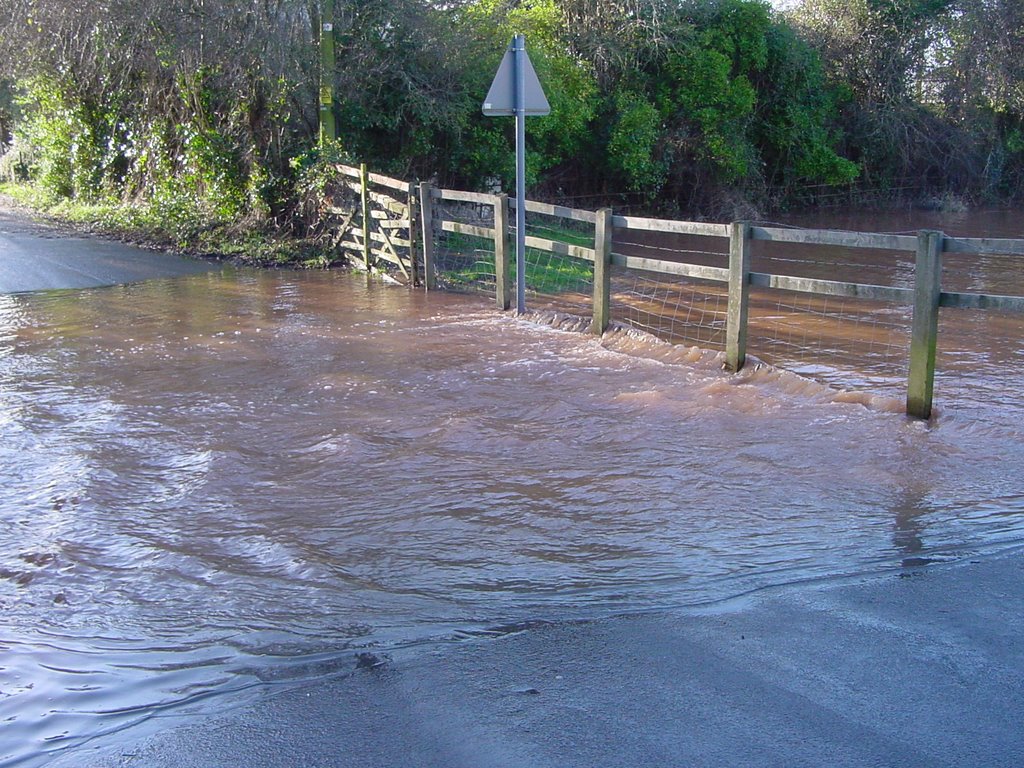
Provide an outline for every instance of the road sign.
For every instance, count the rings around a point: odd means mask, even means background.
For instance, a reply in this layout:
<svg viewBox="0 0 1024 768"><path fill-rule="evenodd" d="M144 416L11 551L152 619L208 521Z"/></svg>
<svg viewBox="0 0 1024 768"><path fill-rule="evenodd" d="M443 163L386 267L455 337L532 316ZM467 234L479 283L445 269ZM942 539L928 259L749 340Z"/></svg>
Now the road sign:
<svg viewBox="0 0 1024 768"><path fill-rule="evenodd" d="M523 35L516 35L508 47L483 104L483 113L488 116L515 116L516 152L516 253L517 314L525 313L525 119L527 115L549 115L550 107L525 48L525 39Z"/></svg>
<svg viewBox="0 0 1024 768"><path fill-rule="evenodd" d="M483 104L483 114L489 116L515 116L516 100L516 59L513 39L506 51L497 71ZM524 47L522 52L524 96L524 115L542 116L550 114L550 107L536 73Z"/></svg>

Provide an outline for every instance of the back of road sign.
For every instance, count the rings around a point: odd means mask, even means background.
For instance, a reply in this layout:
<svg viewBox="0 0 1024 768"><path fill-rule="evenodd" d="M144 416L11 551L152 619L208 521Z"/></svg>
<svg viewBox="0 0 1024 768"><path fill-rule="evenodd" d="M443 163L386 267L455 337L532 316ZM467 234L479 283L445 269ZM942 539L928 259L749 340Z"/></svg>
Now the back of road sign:
<svg viewBox="0 0 1024 768"><path fill-rule="evenodd" d="M483 114L487 116L515 115L515 57L511 43L503 58L483 104ZM523 51L525 96L525 115L541 116L550 114L550 107L533 66L525 50Z"/></svg>

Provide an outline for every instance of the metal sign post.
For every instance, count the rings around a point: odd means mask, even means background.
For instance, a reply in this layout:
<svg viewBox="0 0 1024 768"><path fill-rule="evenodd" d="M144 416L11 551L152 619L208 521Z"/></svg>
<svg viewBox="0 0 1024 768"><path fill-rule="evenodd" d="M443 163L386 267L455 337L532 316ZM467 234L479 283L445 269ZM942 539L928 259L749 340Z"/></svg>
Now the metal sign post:
<svg viewBox="0 0 1024 768"><path fill-rule="evenodd" d="M515 109L516 191L516 273L517 313L521 315L525 313L525 128L526 123L524 61L527 57L525 49L525 36L516 34L512 42L515 64L515 84L516 98Z"/></svg>
<svg viewBox="0 0 1024 768"><path fill-rule="evenodd" d="M526 115L546 115L550 113L550 107L525 48L525 36L516 34L512 39L495 76L483 105L483 113L488 116L503 116L514 115L516 119L516 256L517 314L525 313L525 121Z"/></svg>

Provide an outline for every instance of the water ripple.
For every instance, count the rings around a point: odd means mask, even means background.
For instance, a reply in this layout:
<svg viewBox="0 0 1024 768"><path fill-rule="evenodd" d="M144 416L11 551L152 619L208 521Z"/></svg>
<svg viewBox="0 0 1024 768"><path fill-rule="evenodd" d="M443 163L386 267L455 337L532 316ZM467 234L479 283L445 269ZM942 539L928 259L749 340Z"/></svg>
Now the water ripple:
<svg viewBox="0 0 1024 768"><path fill-rule="evenodd" d="M702 602L784 582L929 562L1023 540L1024 480L1008 468L1022 465L1021 404L972 400L930 427L907 421L866 397L841 397L823 385L766 368L728 378L716 356L623 334L597 339L491 313L465 297L412 294L334 275L243 274L101 290L0 299L0 721L0 765L32 765L50 751L148 721L154 713L239 701L266 686L346 670L356 649L486 634L496 627ZM1002 384L975 359L972 373L991 394Z"/></svg>

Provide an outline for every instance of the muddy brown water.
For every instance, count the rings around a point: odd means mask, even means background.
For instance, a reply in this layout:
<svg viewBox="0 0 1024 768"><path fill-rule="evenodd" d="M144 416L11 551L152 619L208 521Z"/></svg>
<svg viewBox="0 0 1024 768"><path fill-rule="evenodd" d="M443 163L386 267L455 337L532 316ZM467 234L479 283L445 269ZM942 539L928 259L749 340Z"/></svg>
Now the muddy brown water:
<svg viewBox="0 0 1024 768"><path fill-rule="evenodd" d="M802 294L754 287L751 291L747 352L756 359L841 389L905 399L912 308L908 305ZM961 412L982 423L1004 416L989 406L1010 399L1024 387L1024 351L1019 314L981 310L943 309L940 317L935 408L942 413ZM677 342L724 351L727 293L723 284L700 281L675 281L644 273L618 271L612 282L613 311L642 328ZM752 245L752 270L763 273L910 288L914 285L914 253L755 241ZM761 222L768 225L913 235L922 229L936 229L956 237L1024 238L1024 214L1019 210L994 210L951 213L907 211L851 213L829 212L788 217L785 222ZM1024 296L1024 257L999 255L944 254L942 290ZM619 253L728 268L728 243L725 239L617 230L614 246ZM586 296L577 301L585 312Z"/></svg>
<svg viewBox="0 0 1024 768"><path fill-rule="evenodd" d="M790 582L906 568L1020 545L1024 531L1023 320L991 316L949 321L965 348L956 359L957 384L930 425L905 419L899 395L858 386L855 376L843 390L767 366L727 376L718 355L618 331L602 340L554 328L545 314L522 320L496 313L479 297L415 293L340 273L228 272L101 289L0 297L0 765L42 765L50 752L138 733L168 714L205 715L283 685L354 668L354 655L498 634L527 624L700 604Z"/></svg>

